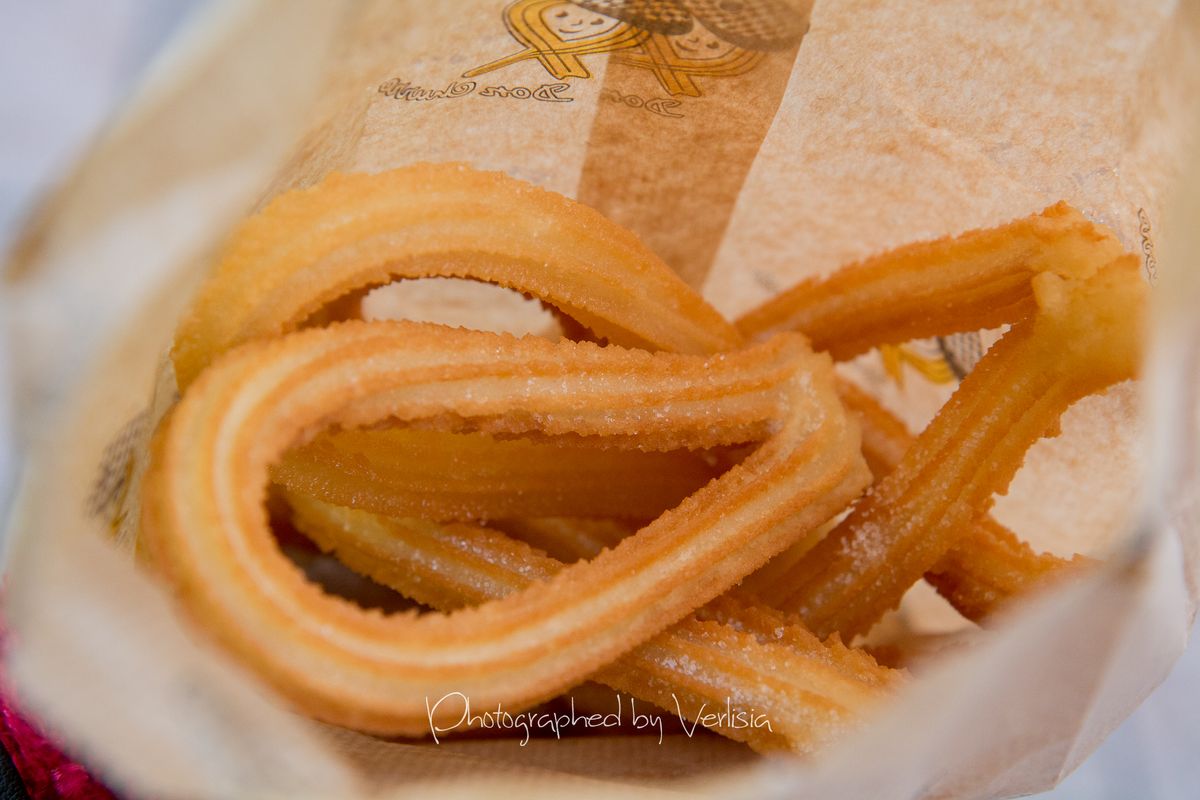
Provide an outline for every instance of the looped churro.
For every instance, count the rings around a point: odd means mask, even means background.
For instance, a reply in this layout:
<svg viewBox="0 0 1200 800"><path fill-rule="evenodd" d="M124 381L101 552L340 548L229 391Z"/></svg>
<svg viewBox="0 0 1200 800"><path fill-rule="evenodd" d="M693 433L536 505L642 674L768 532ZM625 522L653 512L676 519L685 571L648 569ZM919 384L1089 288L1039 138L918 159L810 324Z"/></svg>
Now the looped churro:
<svg viewBox="0 0 1200 800"><path fill-rule="evenodd" d="M705 720L704 710L723 709L730 702L737 713L761 715L771 725L737 725L717 715L708 727L763 752L783 750L807 754L851 724L904 681L903 674L878 665L867 653L846 648L836 639L824 643L777 611L752 607L727 596L644 642L592 676L596 681L694 720ZM505 596L561 571L564 565L525 544L486 528L462 524L439 526L413 519L387 518L361 511L333 506L303 495L289 494L295 525L321 547L358 572L436 609L447 610ZM552 526L560 536L571 538L571 523Z"/></svg>
<svg viewBox="0 0 1200 800"><path fill-rule="evenodd" d="M213 364L185 395L157 435L143 490L143 530L151 553L179 590L180 599L221 641L296 703L319 718L375 732L419 734L429 729L425 698L457 690L488 704L529 705L563 690L720 593L805 531L832 516L861 490L869 477L858 449L858 432L837 401L828 359L813 355L801 338L786 335L736 354L702 358L465 331L414 323L346 323L240 347ZM611 550L507 598L446 616L378 616L319 592L276 549L261 505L270 466L291 444L329 426L360 427L387 421L415 421L440 429L629 438L645 449L672 449L765 440L750 457Z"/></svg>
<svg viewBox="0 0 1200 800"><path fill-rule="evenodd" d="M935 565L987 511L994 494L1005 490L1034 440L1055 432L1061 413L1077 399L1134 376L1139 366L1144 290L1135 257L1123 255L1087 279L1072 280L1047 273L1034 278L1038 312L1032 319L1017 324L993 346L892 471L876 485L845 521L811 550L789 574L794 583L781 605L796 612L820 636L837 630L846 638L865 632L883 613L897 606L907 588Z"/></svg>
<svg viewBox="0 0 1200 800"><path fill-rule="evenodd" d="M978 620L1068 562L1034 552L986 516L993 493L1004 490L1032 441L1052 431L1067 404L1136 372L1141 285L1113 237L1064 204L996 229L899 249L790 291L731 326L629 233L584 206L504 176L453 165L421 165L376 175L331 176L312 188L282 195L241 227L176 337L173 358L182 398L156 433L142 494L143 542L151 561L173 582L183 607L223 645L303 710L321 719L376 733L421 735L452 712L428 701L457 692L479 707L526 708L590 679L685 715L761 751L810 752L865 714L906 679L845 642L869 628L923 574L966 615ZM814 355L803 333L840 360L881 344L1003 323L1014 325L916 439L868 397L836 383L829 354ZM495 283L543 300L561 317L609 344L548 341L409 322L343 322L319 330L372 286L414 277L458 277ZM278 548L263 505L286 498L295 528L357 572L436 610L386 615L322 593ZM700 713L726 706L766 716L772 727L742 726ZM877 483L844 520L836 522L871 478Z"/></svg>
<svg viewBox="0 0 1200 800"><path fill-rule="evenodd" d="M1037 274L1050 271L1065 277L1085 277L1123 253L1119 242L1110 231L1093 224L1066 203L1059 203L1037 214L999 227L903 246L844 268L828 278L804 280L738 319L738 328L748 337L759 338L782 330L797 330L809 336L815 349L827 351L837 360L846 360L879 345L996 327L1017 320L1035 311L1030 283Z"/></svg>
<svg viewBox="0 0 1200 800"><path fill-rule="evenodd" d="M1112 232L1090 222L1064 202L1037 214L995 228L905 246L845 268L826 279L804 281L745 315L737 324L750 337L791 327L802 331L840 360L852 357L869 348L923 336L938 336L1021 321L1036 311L1034 284L1042 273L1085 279L1120 253L1121 247ZM1064 567L1086 565L1089 560L1078 556L1069 561L1046 554L1040 555L989 518L983 516L926 576L963 615L980 622L1014 596L1026 594L1051 576L1065 575ZM867 395L843 380L838 391L862 424L864 454L878 482L895 468L914 440L903 425ZM814 545L814 536L793 545L747 582L757 596L777 600L795 592L793 570ZM1140 299L1134 291L1129 300L1135 306Z"/></svg>
<svg viewBox="0 0 1200 800"><path fill-rule="evenodd" d="M483 173L455 164L423 164L374 175L331 175L312 188L284 193L240 227L176 336L173 357L178 385L183 390L216 355L240 343L290 332L337 299L399 278L462 277L495 283L538 297L614 344L687 353L714 352L735 347L740 339L731 325L682 281L633 234L585 206L499 173Z"/></svg>

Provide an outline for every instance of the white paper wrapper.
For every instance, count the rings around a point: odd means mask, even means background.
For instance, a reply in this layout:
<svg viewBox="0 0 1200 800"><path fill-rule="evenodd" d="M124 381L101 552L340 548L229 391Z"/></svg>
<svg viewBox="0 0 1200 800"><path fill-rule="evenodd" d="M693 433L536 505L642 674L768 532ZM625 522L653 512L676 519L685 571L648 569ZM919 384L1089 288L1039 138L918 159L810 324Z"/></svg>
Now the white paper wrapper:
<svg viewBox="0 0 1200 800"><path fill-rule="evenodd" d="M9 666L23 701L113 786L144 796L427 796L589 793L815 797L996 797L1046 789L1084 759L1164 676L1184 646L1200 593L1200 532L1197 525L1197 326L1186 313L1200 294L1187 280L1183 225L1170 228L1165 203L1182 165L1196 97L1198 19L1194 6L1155 0L1079 4L956 0L916 9L910 3L817 1L805 26L765 43L728 33L669 42L668 70L619 45L620 19L583 45L563 31L556 47L482 72L485 66L546 38L551 3L474 0L439 4L258 1L217 6L171 54L38 220L8 269L5 302L21 418L38 431L10 528ZM717 738L591 737L558 741L465 740L442 745L384 742L299 719L179 622L164 593L106 535L129 484L126 461L111 455L145 436L146 403L175 320L230 223L282 189L312 183L331 170L376 171L420 160L459 160L516 175L588 202L639 233L726 314L737 314L797 280L894 245L1002 222L1066 198L1144 254L1148 277L1162 279L1146 426L1139 423L1139 391L1126 385L1071 409L1058 439L1040 442L995 514L1039 547L1108 556L1106 569L1020 609L970 650L942 658L870 726L812 762L760 758ZM950 390L905 367L901 386L871 354L850 367L915 427L924 422ZM897 623L919 631L943 629L945 613L918 596Z"/></svg>

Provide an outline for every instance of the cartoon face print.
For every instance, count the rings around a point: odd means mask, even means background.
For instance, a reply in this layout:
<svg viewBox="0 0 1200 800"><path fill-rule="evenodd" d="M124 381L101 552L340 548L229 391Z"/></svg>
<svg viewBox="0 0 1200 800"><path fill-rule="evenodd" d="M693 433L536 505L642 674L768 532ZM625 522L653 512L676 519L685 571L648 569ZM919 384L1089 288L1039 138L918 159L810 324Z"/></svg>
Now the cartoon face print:
<svg viewBox="0 0 1200 800"><path fill-rule="evenodd" d="M681 59L689 61L702 61L718 59L727 56L735 50L736 46L724 41L696 22L693 26L692 30L686 33L670 36L669 40L672 50Z"/></svg>
<svg viewBox="0 0 1200 800"><path fill-rule="evenodd" d="M542 21L552 33L565 43L588 39L609 33L622 24L620 20L584 9L570 2L561 2L548 7L540 13Z"/></svg>

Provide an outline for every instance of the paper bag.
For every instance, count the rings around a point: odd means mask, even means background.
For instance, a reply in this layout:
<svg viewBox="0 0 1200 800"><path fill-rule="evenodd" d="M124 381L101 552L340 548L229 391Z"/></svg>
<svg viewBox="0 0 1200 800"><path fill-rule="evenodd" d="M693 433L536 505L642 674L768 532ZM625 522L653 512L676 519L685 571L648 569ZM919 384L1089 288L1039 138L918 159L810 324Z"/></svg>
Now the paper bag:
<svg viewBox="0 0 1200 800"><path fill-rule="evenodd" d="M956 0L918 7L904 2L576 2L469 0L448 3L261 1L215 5L163 61L116 124L36 218L5 273L5 314L29 459L9 529L9 667L23 703L115 788L146 796L431 796L692 793L755 797L996 797L1043 790L1079 764L1163 677L1184 646L1200 592L1195 393L1197 327L1183 310L1200 292L1167 269L1187 266L1185 257L1158 259L1170 242L1182 254L1184 227L1169 228L1166 209L1192 133L1199 29L1195 5L1152 0L1079 4ZM1148 281L1175 286L1160 305L1148 380L1082 401L1065 416L1061 436L1038 443L995 515L1038 547L1107 557L1104 569L1018 609L967 651L941 658L866 727L814 760L766 759L716 737L591 736L517 743L509 739L415 743L374 739L301 719L181 621L157 582L137 568L112 533L134 534L138 457L153 422L175 397L159 366L175 322L232 223L282 190L314 183L332 170L373 172L418 161L454 161L503 171L586 202L634 231L724 313L734 316L795 282L898 244L1000 223L1065 198L1142 254ZM985 332L863 356L847 368L917 429L928 419L992 338ZM898 623L920 632L959 625L926 596L910 599Z"/></svg>

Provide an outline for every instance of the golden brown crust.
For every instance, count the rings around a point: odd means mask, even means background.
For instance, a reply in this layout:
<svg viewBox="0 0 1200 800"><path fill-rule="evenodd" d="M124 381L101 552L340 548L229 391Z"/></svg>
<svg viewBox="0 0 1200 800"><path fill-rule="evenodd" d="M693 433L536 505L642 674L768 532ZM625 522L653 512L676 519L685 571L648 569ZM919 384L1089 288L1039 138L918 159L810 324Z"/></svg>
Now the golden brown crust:
<svg viewBox="0 0 1200 800"><path fill-rule="evenodd" d="M836 641L823 643L778 611L755 608L733 599L724 598L639 645L592 677L597 681L683 717L690 726L708 712L724 713L727 701L744 720L707 719L709 728L764 752L784 750L805 754L860 720L863 714L905 681L903 674L879 666L866 652L849 650ZM496 531L469 525L434 526L421 520L389 518L330 505L303 495L291 495L296 526L350 567L406 595L444 611L504 596L563 570L562 563ZM552 528L558 540L570 540L571 521L561 521ZM754 725L751 716L771 725Z"/></svg>
<svg viewBox="0 0 1200 800"><path fill-rule="evenodd" d="M613 519L539 518L502 519L495 523L494 527L564 563L572 563L579 560L593 558L605 549L613 548L621 541L636 532L637 526L626 521Z"/></svg>
<svg viewBox="0 0 1200 800"><path fill-rule="evenodd" d="M855 426L841 411L827 358L814 356L799 337L782 336L762 346L707 359L449 329L414 323L344 323L237 348L213 364L185 395L158 434L143 493L143 529L158 562L173 579L183 605L229 648L308 712L327 720L376 732L420 734L429 728L424 698L461 690L483 705L527 706L558 693L721 592L855 497L868 480ZM700 447L766 437L756 453L613 549L514 596L442 617L381 617L320 594L275 549L261 504L270 466L290 444L331 426L360 427L388 419L497 432L627 436L648 448Z"/></svg>
<svg viewBox="0 0 1200 800"><path fill-rule="evenodd" d="M496 283L540 298L612 343L687 353L704 353L733 348L740 340L733 327L680 279L634 235L585 206L500 173L479 172L458 164L420 164L377 174L330 175L313 187L282 194L238 229L213 274L177 333L172 353L179 387L184 388L220 353L240 343L275 336L294 330L339 298L400 278L461 277Z"/></svg>
<svg viewBox="0 0 1200 800"><path fill-rule="evenodd" d="M1093 224L1064 202L1039 213L998 227L903 246L843 268L829 278L805 280L744 315L736 324L748 338L761 338L775 331L794 330L808 334L815 349L828 351L836 360L845 360L879 345L994 327L1020 319L1035 311L1030 281L1046 270L1065 276L1084 277L1123 252L1113 233Z"/></svg>
<svg viewBox="0 0 1200 800"><path fill-rule="evenodd" d="M503 440L481 434L410 429L333 431L288 452L280 463L272 467L272 480L290 490L306 492L330 502L393 516L417 516L438 521L565 516L652 519L718 475L718 471L702 453L683 451L656 453L602 449L592 442Z"/></svg>
<svg viewBox="0 0 1200 800"><path fill-rule="evenodd" d="M1067 559L1048 553L1039 553L990 517L984 517L973 525L961 541L947 552L923 577L964 616L981 624L1015 598L1024 597L1052 582L1068 579L1095 562L1080 554Z"/></svg>
<svg viewBox="0 0 1200 800"><path fill-rule="evenodd" d="M792 570L793 588L781 605L796 612L814 632L823 635L837 631L847 638L865 632L885 612L897 606L903 593L939 560L988 509L993 495L1004 491L1034 440L1056 432L1059 416L1074 400L1136 375L1140 357L1145 288L1134 256L1123 256L1086 279L1071 280L1044 273L1034 280L1039 310L1032 319L1015 325L986 355L890 473L877 483L844 521Z"/></svg>
<svg viewBox="0 0 1200 800"><path fill-rule="evenodd" d="M378 175L331 175L313 188L282 195L240 228L176 338L173 358L184 398L158 431L144 487L142 520L147 549L191 615L302 709L320 718L368 731L417 735L430 731L429 699L459 691L481 706L530 707L589 677L692 718L727 698L768 716L774 728L707 723L757 749L811 752L905 679L841 641L867 629L923 573L967 615L979 619L1063 565L1032 550L985 517L992 493L1005 488L1030 442L1052 430L1065 405L1134 372L1137 359L1129 265L1112 236L1064 204L996 229L900 248L818 281L804 282L731 326L629 233L584 206L504 176L455 165L419 165ZM743 338L798 327L836 358L849 358L873 345L1016 322L915 443L894 417L843 390L865 420L866 442L836 396L830 360L790 333L739 351ZM323 330L299 330L349 316L366 289L404 277L460 277L492 282L529 294L613 346L526 339L412 323L342 323ZM321 594L276 549L261 503L271 477L288 488L298 525L352 568L448 614L385 616ZM871 494L827 537L820 537L869 480L861 448L879 480ZM522 542L474 525L398 519L401 515L440 519L496 518ZM729 470L721 453L748 442L761 445ZM753 601L750 595L780 599L784 611ZM657 518L640 529L616 518ZM682 451L716 448L716 459ZM562 516L605 516L587 523Z"/></svg>
<svg viewBox="0 0 1200 800"><path fill-rule="evenodd" d="M983 622L1012 599L1026 595L1048 581L1063 578L1076 568L1092 563L1090 559L1078 555L1071 559L1063 559L1048 553L1039 553L989 516L985 516L972 524L963 538L944 555L924 577L964 616L976 622ZM861 424L864 458L878 481L894 470L915 439L900 420L885 409L872 397L844 379L838 385L839 394L847 408Z"/></svg>

